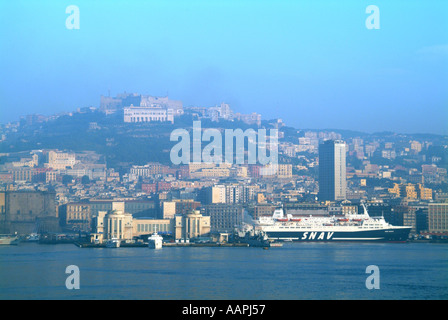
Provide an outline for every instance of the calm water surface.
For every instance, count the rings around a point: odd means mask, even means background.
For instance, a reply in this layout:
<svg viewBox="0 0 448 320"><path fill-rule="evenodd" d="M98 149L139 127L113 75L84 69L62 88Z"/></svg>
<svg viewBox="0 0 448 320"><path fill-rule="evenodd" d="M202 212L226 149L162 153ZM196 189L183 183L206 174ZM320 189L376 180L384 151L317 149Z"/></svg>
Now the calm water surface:
<svg viewBox="0 0 448 320"><path fill-rule="evenodd" d="M401 244L383 243L287 243L283 247L266 250L258 248L165 248L158 250L143 248L94 249L90 248L79 248L73 245L44 245L25 243L18 246L0 246L0 299L151 299L162 300L201 299L246 300L349 299L448 299L448 244L413 243ZM80 270L80 290L68 290L64 284L68 276L65 272L68 265L77 265ZM377 265L380 271L380 290L367 290L365 283L367 278L366 269L368 265Z"/></svg>

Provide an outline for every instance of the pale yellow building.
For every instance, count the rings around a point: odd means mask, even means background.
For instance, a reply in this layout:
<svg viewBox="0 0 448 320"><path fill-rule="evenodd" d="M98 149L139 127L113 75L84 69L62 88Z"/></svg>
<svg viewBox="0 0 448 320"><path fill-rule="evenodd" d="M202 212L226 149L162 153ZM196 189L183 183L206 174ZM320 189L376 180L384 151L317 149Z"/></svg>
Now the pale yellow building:
<svg viewBox="0 0 448 320"><path fill-rule="evenodd" d="M162 215L164 219L173 219L176 213L176 202L172 201L166 201L162 202Z"/></svg>
<svg viewBox="0 0 448 320"><path fill-rule="evenodd" d="M432 189L423 187L421 184L418 185L419 189L419 195L421 200L431 200L433 199L432 195L433 191Z"/></svg>
<svg viewBox="0 0 448 320"><path fill-rule="evenodd" d="M210 178L229 177L230 175L230 170L227 168L219 167L215 167L217 168L205 168L190 174L191 179L192 178Z"/></svg>
<svg viewBox="0 0 448 320"><path fill-rule="evenodd" d="M57 181L57 177L58 175L56 171L48 171L46 172L45 173L46 179L46 183L56 182Z"/></svg>
<svg viewBox="0 0 448 320"><path fill-rule="evenodd" d="M76 158L75 154L71 153L67 153L51 151L48 154L48 163L45 163L45 167L52 168L55 170L62 170L67 168L68 167L72 168L76 163Z"/></svg>
<svg viewBox="0 0 448 320"><path fill-rule="evenodd" d="M226 187L223 185L217 185L215 186L209 187L207 190L207 202L215 204L216 203L226 203Z"/></svg>
<svg viewBox="0 0 448 320"><path fill-rule="evenodd" d="M394 183L394 187L388 189L389 193L394 194L398 197L406 198L410 200L420 199L425 200L431 200L432 198L432 189L426 188L424 188L421 184L415 185L410 183L406 184L400 184Z"/></svg>
<svg viewBox="0 0 448 320"><path fill-rule="evenodd" d="M170 219L133 219L132 215L124 212L124 202L112 202L112 210L108 211L99 211L98 216L94 219L94 231L92 234L91 241L100 243L109 239L114 238L122 240L133 240L137 237L146 236L156 232L162 235L172 236L175 240L184 239L191 239L209 235L210 231L210 216L204 216L197 210L191 210L188 214L180 215L176 215Z"/></svg>
<svg viewBox="0 0 448 320"><path fill-rule="evenodd" d="M138 237L144 235L150 235L156 232L160 234L173 234L174 228L174 219L134 219L132 223L133 225L133 236Z"/></svg>
<svg viewBox="0 0 448 320"><path fill-rule="evenodd" d="M16 162L12 162L13 167L34 167L38 166L38 156L39 155L35 154L30 158L23 158L19 160L21 161Z"/></svg>
<svg viewBox="0 0 448 320"><path fill-rule="evenodd" d="M189 173L190 175L195 172L199 171L203 169L207 169L214 168L216 164L212 163L207 163L201 162L197 163L193 162L188 164Z"/></svg>
<svg viewBox="0 0 448 320"><path fill-rule="evenodd" d="M65 216L64 222L66 227L74 229L86 230L90 228L91 222L91 215L90 204L86 203L68 203L63 205L64 209L62 215Z"/></svg>
<svg viewBox="0 0 448 320"><path fill-rule="evenodd" d="M248 168L244 166L241 166L237 168L237 176L240 177L247 177L248 175Z"/></svg>
<svg viewBox="0 0 448 320"><path fill-rule="evenodd" d="M290 164L279 164L278 167L277 177L280 178L291 178L292 176L292 165Z"/></svg>
<svg viewBox="0 0 448 320"><path fill-rule="evenodd" d="M417 192L415 186L416 185L409 184L404 187L405 192L404 193L406 198L409 199L417 199L418 197Z"/></svg>
<svg viewBox="0 0 448 320"><path fill-rule="evenodd" d="M209 235L210 231L210 216L203 216L199 210L193 210L189 213L181 216L179 215L175 217L175 239L191 239L203 236Z"/></svg>
<svg viewBox="0 0 448 320"><path fill-rule="evenodd" d="M232 165L228 163L222 163L218 165L211 163L189 163L189 173L191 178L209 178L230 177L230 169Z"/></svg>
<svg viewBox="0 0 448 320"><path fill-rule="evenodd" d="M268 178L291 178L292 176L292 165L290 164L270 164L265 166L264 166L261 173L263 177Z"/></svg>
<svg viewBox="0 0 448 320"><path fill-rule="evenodd" d="M358 206L354 205L343 205L342 208L342 214L347 215L359 214L358 213Z"/></svg>
<svg viewBox="0 0 448 320"><path fill-rule="evenodd" d="M25 167L23 168L18 168L11 170L7 171L12 174L12 177L13 181L25 181L29 182L33 181L34 175L35 174L33 170L33 169Z"/></svg>
<svg viewBox="0 0 448 320"><path fill-rule="evenodd" d="M122 240L132 240L134 235L133 232L133 218L131 214L125 212L124 206L124 202L112 202L112 210L108 212L106 211L99 211L96 220L96 233L102 233L104 240L115 238Z"/></svg>

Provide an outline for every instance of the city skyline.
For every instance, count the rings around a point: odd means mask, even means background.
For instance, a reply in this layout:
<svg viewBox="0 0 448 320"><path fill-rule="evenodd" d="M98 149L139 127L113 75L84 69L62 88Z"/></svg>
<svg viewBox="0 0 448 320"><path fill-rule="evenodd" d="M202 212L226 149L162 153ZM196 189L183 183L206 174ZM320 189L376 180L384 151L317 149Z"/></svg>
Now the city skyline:
<svg viewBox="0 0 448 320"><path fill-rule="evenodd" d="M171 319L181 316L261 316L271 318L290 313L288 304L273 301L288 300L294 313L300 300L447 300L448 288L448 0L394 0L295 0L56 0L0 0L0 300L147 300Z"/></svg>
<svg viewBox="0 0 448 320"><path fill-rule="evenodd" d="M0 66L4 72L0 94L2 122L16 121L20 116L33 113L50 114L72 110L78 107L98 107L98 95L125 91L147 93L182 100L185 106L211 106L224 101L241 113L258 112L266 119L285 118L290 127L324 129L333 128L366 132L432 133L447 134L447 36L443 16L448 4L437 0L430 4L415 2L375 2L380 10L381 29L371 31L365 27L367 2L349 1L339 4L332 4L325 1L314 3L269 2L197 1L186 3L176 1L160 2L95 2L77 1L81 22L79 30L67 30L65 23L68 16L65 10L71 3L56 4L50 1L36 3L16 2L1 4L0 34L6 49L1 52ZM19 31L21 38L14 36Z"/></svg>
<svg viewBox="0 0 448 320"><path fill-rule="evenodd" d="M289 124L290 119L272 118L266 118L261 114L248 110L248 111L260 118L258 126L261 126L261 119L268 122L277 120L281 121L283 125L303 131L332 132L332 131L356 134L368 134L366 135L389 133L403 135L432 135L442 137L447 135L445 133L415 132L403 132L391 130L376 130L370 131L359 129L346 129L339 127L328 127L324 128L308 127L295 127ZM83 110L89 110L89 112L103 112L100 101L97 106L91 106L79 107L74 110L61 110L58 112L45 114L37 111L32 113L19 115L19 117L12 120L4 121L5 117L0 119L0 125L4 126L10 124L18 123L22 120L26 120L29 116L33 118L37 117L41 119L40 121L46 121L53 120L61 116L68 115L72 115ZM203 107L191 106L186 106L184 110L194 110L199 109L213 111L213 112L222 105L231 106L224 102L216 103L213 105ZM132 123L132 121L128 119L128 121L126 112L128 112L134 108L144 110L149 108L147 107L129 105L119 112L125 112L125 123ZM166 99L170 100L170 96L161 96L145 95L135 92L131 93L124 91L124 93L118 93L116 96L126 94L132 95L136 94L138 95L152 97L156 99ZM237 109L231 111L240 116L249 116L252 114L244 115L240 114ZM162 109L165 107L155 106L153 108L157 113L157 109ZM237 118L237 120L249 123L245 119ZM174 120L170 118L169 119L168 123L173 124ZM100 95L100 97L113 97L112 95L108 96ZM182 104L181 99L176 101ZM226 119L232 121L235 119Z"/></svg>

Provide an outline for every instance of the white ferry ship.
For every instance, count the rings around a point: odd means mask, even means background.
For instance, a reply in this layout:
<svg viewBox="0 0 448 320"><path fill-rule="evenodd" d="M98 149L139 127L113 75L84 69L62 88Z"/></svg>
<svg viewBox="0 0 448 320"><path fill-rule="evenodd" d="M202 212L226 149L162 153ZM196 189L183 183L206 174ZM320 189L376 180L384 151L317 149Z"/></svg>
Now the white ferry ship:
<svg viewBox="0 0 448 320"><path fill-rule="evenodd" d="M295 217L289 214L285 216L282 208L275 210L272 217L260 217L256 222L255 228L264 232L270 240L293 241L370 241L403 242L407 241L410 233L411 227L405 226L393 226L385 221L384 217L370 217L363 203L364 210L364 214L353 214L341 216L310 217Z"/></svg>

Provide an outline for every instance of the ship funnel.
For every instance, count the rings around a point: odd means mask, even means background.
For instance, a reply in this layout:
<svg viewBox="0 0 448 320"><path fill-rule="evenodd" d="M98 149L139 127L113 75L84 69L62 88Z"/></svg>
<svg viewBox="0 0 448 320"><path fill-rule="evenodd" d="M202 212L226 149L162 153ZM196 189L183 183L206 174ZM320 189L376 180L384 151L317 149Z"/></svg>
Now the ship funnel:
<svg viewBox="0 0 448 320"><path fill-rule="evenodd" d="M283 209L276 209L273 214L273 218L275 219L279 219L284 218Z"/></svg>

